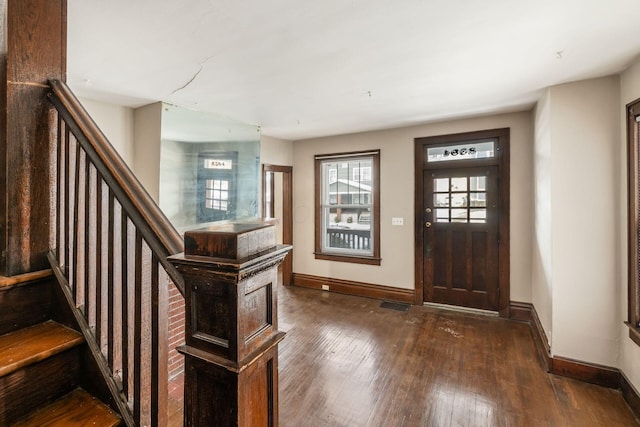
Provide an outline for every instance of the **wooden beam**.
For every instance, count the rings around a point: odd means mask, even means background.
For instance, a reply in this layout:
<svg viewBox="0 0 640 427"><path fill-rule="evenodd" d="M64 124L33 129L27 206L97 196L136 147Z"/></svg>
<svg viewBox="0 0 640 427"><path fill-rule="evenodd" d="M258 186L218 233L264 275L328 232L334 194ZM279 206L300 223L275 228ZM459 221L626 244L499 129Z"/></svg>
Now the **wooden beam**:
<svg viewBox="0 0 640 427"><path fill-rule="evenodd" d="M0 275L11 276L47 268L46 253L54 242L52 227L52 203L55 198L52 190L55 174L55 127L49 124L55 121L51 106L46 100L49 78L65 79L66 69L66 0L0 0L0 26L6 29L0 35L0 132L0 188L4 189L0 194Z"/></svg>

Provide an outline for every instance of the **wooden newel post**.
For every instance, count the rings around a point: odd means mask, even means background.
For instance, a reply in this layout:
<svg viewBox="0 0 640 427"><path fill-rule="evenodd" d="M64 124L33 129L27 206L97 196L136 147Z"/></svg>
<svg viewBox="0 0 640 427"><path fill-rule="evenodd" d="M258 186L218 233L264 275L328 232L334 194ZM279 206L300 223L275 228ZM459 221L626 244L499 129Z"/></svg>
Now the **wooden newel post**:
<svg viewBox="0 0 640 427"><path fill-rule="evenodd" d="M184 426L278 426L278 344L285 336L277 327L277 268L292 246L276 245L275 227L267 223L241 223L220 225L185 233L185 253L169 258L185 279L186 344L178 349L185 357L185 395Z"/></svg>

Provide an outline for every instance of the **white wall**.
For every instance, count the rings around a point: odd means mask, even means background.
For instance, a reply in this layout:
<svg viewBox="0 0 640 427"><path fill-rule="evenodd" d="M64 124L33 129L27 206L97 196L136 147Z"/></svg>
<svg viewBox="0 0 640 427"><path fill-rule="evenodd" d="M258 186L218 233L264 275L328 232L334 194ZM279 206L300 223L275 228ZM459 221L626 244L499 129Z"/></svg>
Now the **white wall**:
<svg viewBox="0 0 640 427"><path fill-rule="evenodd" d="M535 171L536 193L533 268L534 276L533 287L534 303L551 342L552 355L615 367L618 361L619 291L615 278L618 272L617 250L619 246L618 226L619 212L618 183L619 163L619 77L607 77L551 87L536 109ZM551 301L548 294L551 288Z"/></svg>
<svg viewBox="0 0 640 427"><path fill-rule="evenodd" d="M160 168L159 174L160 178L159 187L164 190L159 194L159 205L163 212L171 222L178 230L187 225L192 225L196 223L194 206L187 206L185 199L185 193L195 193L196 180L194 175L192 181L191 188L187 188L186 182L189 182L188 178L191 171L187 169L185 164L188 156L188 148L183 143L167 140L161 140Z"/></svg>
<svg viewBox="0 0 640 427"><path fill-rule="evenodd" d="M135 126L134 127L134 165L133 170L137 177L150 195L157 203L159 200L159 184L160 180L159 171L161 147L161 132L162 102L157 102L136 109L134 113Z"/></svg>
<svg viewBox="0 0 640 427"><path fill-rule="evenodd" d="M82 98L80 101L110 142L130 168L133 168L134 154L133 146L134 138L134 109L117 105L100 102Z"/></svg>
<svg viewBox="0 0 640 427"><path fill-rule="evenodd" d="M620 354L619 367L627 378L632 382L636 389L640 391L640 347L630 340L628 328L623 323L627 318L627 231L627 197L626 184L627 180L626 169L626 104L640 98L640 57L634 64L621 74L620 85L621 98L619 108L621 118L620 123L620 137L616 148L618 152L618 174L617 178L618 190L618 202L619 210L618 233L620 237L617 250L618 268L617 280L620 298L618 315L616 319L620 344Z"/></svg>
<svg viewBox="0 0 640 427"><path fill-rule="evenodd" d="M260 161L261 165L268 164L282 166L293 166L293 142L291 141L284 140L262 134L261 136L260 153ZM262 182L262 165L259 175L259 185L258 189L259 195L258 200L260 201L259 206L259 216L264 217L263 209ZM276 231L281 234L281 228ZM281 227L281 223L278 223L277 227ZM294 170L293 174L295 175L296 171Z"/></svg>
<svg viewBox="0 0 640 427"><path fill-rule="evenodd" d="M532 166L533 126L530 112L517 113L482 117L403 128L298 141L293 144L294 164L294 245L296 252L294 259L294 272L409 289L414 288L414 138L436 135L507 127L511 128L511 231L511 300L531 302L531 292ZM314 155L364 150L381 149L381 266L375 266L319 260L314 259ZM404 217L404 226L391 226L391 217Z"/></svg>
<svg viewBox="0 0 640 427"><path fill-rule="evenodd" d="M260 160L262 164L267 164L283 166L293 166L293 144L292 142L265 135L261 135L261 143Z"/></svg>
<svg viewBox="0 0 640 427"><path fill-rule="evenodd" d="M533 214L532 253L532 302L549 341L551 337L553 304L552 297L552 237L551 226L552 222L551 201L551 110L550 92L547 88L538 103L534 112L534 121L535 125L534 138L533 171L534 176L533 183Z"/></svg>

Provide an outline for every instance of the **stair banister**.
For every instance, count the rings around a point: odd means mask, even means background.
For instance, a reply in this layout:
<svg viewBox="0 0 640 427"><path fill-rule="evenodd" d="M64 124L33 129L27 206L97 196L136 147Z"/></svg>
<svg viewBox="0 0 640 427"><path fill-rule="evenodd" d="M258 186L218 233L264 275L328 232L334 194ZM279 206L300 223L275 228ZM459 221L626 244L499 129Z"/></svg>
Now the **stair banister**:
<svg viewBox="0 0 640 427"><path fill-rule="evenodd" d="M166 260L166 257L183 251L182 238L115 149L81 104L67 85L62 80L50 80L51 90L50 99L85 151L102 175L109 188L118 193L117 198L131 215L139 216L139 220L141 231L153 251L161 255L159 260L178 288L183 294L184 287L182 278Z"/></svg>
<svg viewBox="0 0 640 427"><path fill-rule="evenodd" d="M183 252L182 238L63 81L52 79L48 96L57 113L52 115L49 123L52 137L58 142L55 226L55 246L48 258L96 361L100 366L99 372L113 400L123 402L117 405L127 425L163 426L167 424L168 380L167 364L168 338L168 286L171 281L183 294L185 281L166 257Z"/></svg>

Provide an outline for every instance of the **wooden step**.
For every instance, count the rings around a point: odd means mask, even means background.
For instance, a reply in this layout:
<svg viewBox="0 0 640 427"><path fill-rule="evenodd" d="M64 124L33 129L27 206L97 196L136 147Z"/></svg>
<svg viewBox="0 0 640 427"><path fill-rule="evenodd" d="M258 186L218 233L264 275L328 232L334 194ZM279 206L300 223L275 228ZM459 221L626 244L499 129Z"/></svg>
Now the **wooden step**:
<svg viewBox="0 0 640 427"><path fill-rule="evenodd" d="M119 426L121 423L121 418L107 406L83 390L78 388L49 405L38 410L17 422L13 427L50 427L99 426L104 427Z"/></svg>
<svg viewBox="0 0 640 427"><path fill-rule="evenodd" d="M0 336L0 378L17 370L45 359L81 344L84 340L81 334L52 321L48 321Z"/></svg>
<svg viewBox="0 0 640 427"><path fill-rule="evenodd" d="M37 324L51 318L52 294L54 279L48 276L32 274L26 274L21 276L7 277L0 276L0 335ZM34 279L29 281L25 279Z"/></svg>

